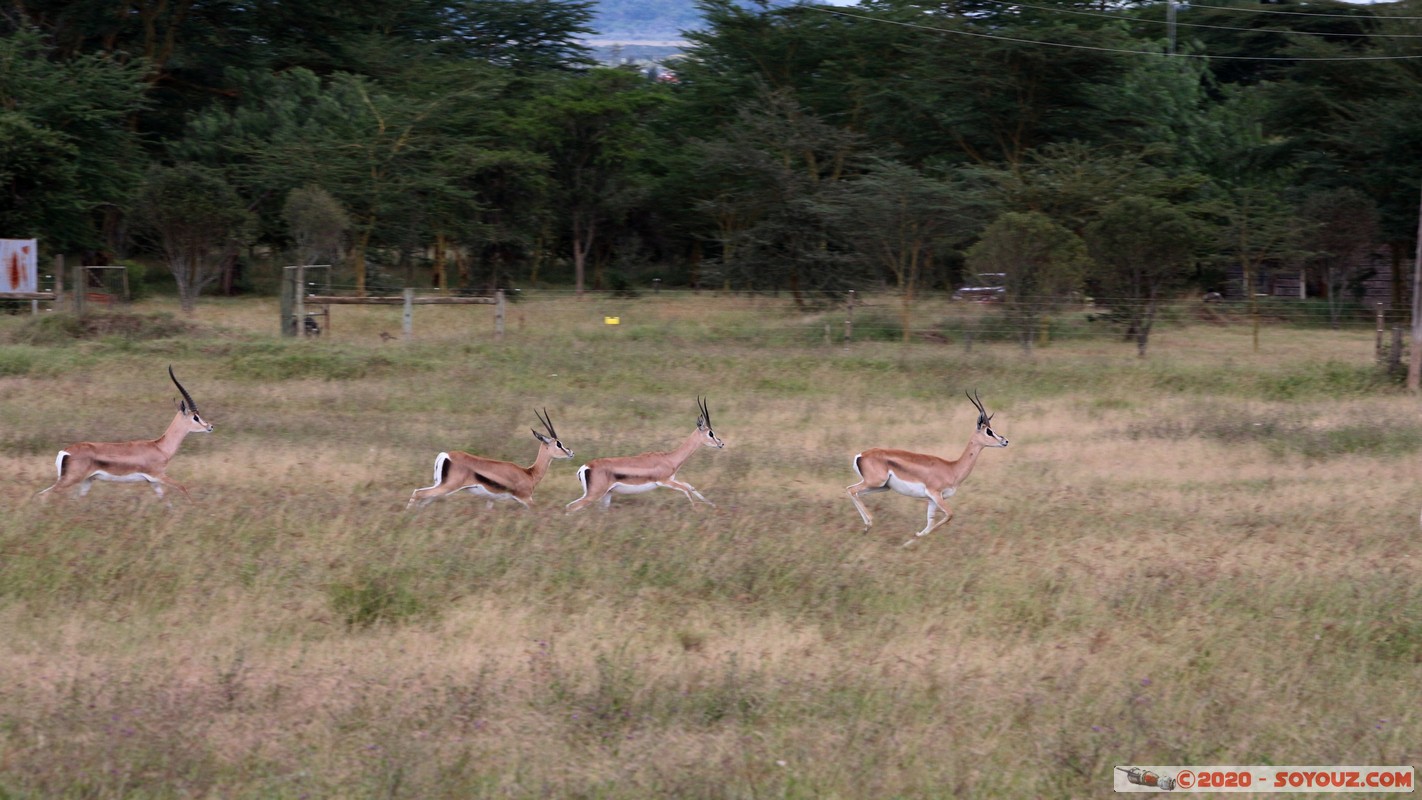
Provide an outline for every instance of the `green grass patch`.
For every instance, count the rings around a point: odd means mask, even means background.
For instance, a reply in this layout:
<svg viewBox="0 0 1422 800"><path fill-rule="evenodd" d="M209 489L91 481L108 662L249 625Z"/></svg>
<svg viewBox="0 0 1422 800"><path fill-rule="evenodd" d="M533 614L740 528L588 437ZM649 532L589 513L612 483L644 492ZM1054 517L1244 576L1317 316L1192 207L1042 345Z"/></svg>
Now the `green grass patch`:
<svg viewBox="0 0 1422 800"><path fill-rule="evenodd" d="M348 381L407 371L419 364L415 360L375 351L355 350L338 346L320 346L302 342L254 342L232 347L226 358L231 374L241 379L257 381L278 381L300 379L315 379Z"/></svg>

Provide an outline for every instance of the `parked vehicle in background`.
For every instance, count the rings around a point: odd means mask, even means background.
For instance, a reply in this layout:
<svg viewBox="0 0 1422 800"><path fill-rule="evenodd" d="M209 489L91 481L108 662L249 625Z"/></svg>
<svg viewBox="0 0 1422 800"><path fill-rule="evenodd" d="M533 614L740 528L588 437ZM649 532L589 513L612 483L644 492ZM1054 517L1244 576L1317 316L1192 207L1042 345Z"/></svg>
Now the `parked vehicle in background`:
<svg viewBox="0 0 1422 800"><path fill-rule="evenodd" d="M1000 302L1004 299L1005 293L1006 273L979 273L974 280L954 291L951 297L956 300L972 300L980 302Z"/></svg>

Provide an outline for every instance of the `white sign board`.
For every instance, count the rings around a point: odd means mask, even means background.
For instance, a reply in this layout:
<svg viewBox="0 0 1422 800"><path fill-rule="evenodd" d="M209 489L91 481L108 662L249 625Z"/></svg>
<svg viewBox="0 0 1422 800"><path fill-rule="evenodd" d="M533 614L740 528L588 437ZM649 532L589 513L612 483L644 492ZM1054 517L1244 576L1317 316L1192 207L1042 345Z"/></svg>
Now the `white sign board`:
<svg viewBox="0 0 1422 800"><path fill-rule="evenodd" d="M37 239L0 239L0 294L38 291L37 270Z"/></svg>

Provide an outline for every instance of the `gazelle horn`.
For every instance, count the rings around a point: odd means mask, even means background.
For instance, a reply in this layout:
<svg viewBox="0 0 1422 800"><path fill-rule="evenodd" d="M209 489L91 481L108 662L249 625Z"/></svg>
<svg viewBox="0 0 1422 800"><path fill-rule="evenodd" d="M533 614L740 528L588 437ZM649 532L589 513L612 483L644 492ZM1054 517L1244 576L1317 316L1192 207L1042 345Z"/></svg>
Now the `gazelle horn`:
<svg viewBox="0 0 1422 800"><path fill-rule="evenodd" d="M535 413L544 426L550 438L555 439L559 439L547 414L546 406L541 413L535 408Z"/></svg>
<svg viewBox="0 0 1422 800"><path fill-rule="evenodd" d="M170 377L182 395L189 409L194 413L199 413L195 403L187 391L176 378L170 365L168 369Z"/></svg>

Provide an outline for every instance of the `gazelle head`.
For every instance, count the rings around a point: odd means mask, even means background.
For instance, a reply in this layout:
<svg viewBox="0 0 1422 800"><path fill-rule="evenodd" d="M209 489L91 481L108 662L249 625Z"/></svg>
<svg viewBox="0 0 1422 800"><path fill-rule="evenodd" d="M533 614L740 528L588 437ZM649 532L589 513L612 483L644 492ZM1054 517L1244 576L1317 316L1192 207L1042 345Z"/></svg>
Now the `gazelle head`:
<svg viewBox="0 0 1422 800"><path fill-rule="evenodd" d="M995 433L990 426L990 421L993 415L987 413L977 394L976 390L971 394L967 395L979 412L975 437L985 446L994 447L1007 447L1009 443L1007 439Z"/></svg>
<svg viewBox="0 0 1422 800"><path fill-rule="evenodd" d="M168 369L170 377L182 395L183 399L179 404L179 414L187 420L188 426L188 432L212 432L214 426L203 419L190 395L176 378L170 365Z"/></svg>
<svg viewBox="0 0 1422 800"><path fill-rule="evenodd" d="M698 405L700 413L697 423L697 429L702 435L702 444L709 447L722 448L726 445L720 438L716 436L712 428L708 408L704 397L698 397Z"/></svg>
<svg viewBox="0 0 1422 800"><path fill-rule="evenodd" d="M557 459L572 458L575 454L563 445L552 425L545 408L541 414L535 409L535 413L546 429L548 435L540 434L537 430L532 430L533 434L541 444L550 448L552 452L552 457Z"/></svg>

